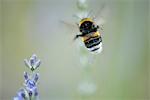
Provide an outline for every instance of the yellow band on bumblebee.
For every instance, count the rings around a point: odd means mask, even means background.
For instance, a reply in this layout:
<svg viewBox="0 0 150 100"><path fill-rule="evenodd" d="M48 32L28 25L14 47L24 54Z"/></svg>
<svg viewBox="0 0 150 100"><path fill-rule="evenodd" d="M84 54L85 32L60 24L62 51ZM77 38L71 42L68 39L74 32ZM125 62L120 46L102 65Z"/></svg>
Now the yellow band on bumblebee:
<svg viewBox="0 0 150 100"><path fill-rule="evenodd" d="M90 38L97 37L101 36L100 35L100 32L98 31L94 33L91 33L91 36L85 36L80 39L83 41L83 42Z"/></svg>
<svg viewBox="0 0 150 100"><path fill-rule="evenodd" d="M85 18L81 20L79 24L79 27L83 22L88 21L92 22L94 21L90 18Z"/></svg>
<svg viewBox="0 0 150 100"><path fill-rule="evenodd" d="M98 31L94 33L93 36L93 37L98 36L100 36L100 32Z"/></svg>

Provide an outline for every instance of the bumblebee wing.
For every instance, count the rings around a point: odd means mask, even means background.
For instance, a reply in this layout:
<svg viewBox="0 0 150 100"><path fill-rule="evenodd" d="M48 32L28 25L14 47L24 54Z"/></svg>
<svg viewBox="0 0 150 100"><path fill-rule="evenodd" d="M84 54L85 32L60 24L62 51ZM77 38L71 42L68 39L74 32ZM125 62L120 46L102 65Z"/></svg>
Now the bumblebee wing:
<svg viewBox="0 0 150 100"><path fill-rule="evenodd" d="M95 23L101 27L106 23L106 18L107 20L110 12L108 5L103 5L101 9L98 11L97 12L94 18Z"/></svg>
<svg viewBox="0 0 150 100"><path fill-rule="evenodd" d="M64 26L65 26L65 31L66 33L69 33L68 35L71 37L72 40L76 40L77 37L79 33L79 27L78 27L78 24L72 24L73 22L72 23L71 22L64 21L62 20L60 22ZM70 34L71 33L71 34Z"/></svg>
<svg viewBox="0 0 150 100"><path fill-rule="evenodd" d="M78 27L76 25L66 21L60 20L60 23L72 30L72 29L74 30Z"/></svg>

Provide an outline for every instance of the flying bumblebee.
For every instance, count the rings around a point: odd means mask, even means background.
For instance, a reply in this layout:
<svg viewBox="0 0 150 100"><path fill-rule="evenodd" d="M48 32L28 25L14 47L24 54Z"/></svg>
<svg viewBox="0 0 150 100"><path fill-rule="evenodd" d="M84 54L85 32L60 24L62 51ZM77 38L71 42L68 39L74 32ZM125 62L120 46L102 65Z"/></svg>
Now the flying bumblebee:
<svg viewBox="0 0 150 100"><path fill-rule="evenodd" d="M78 26L76 31L77 33L77 31L81 33L79 34L78 34L74 37L74 41L75 40L79 38L81 38L81 39L83 42L88 51L94 54L102 53L101 52L103 48L102 45L102 36L100 31L98 30L102 30L102 27L105 22L105 20L103 18L107 16L109 10L105 8L103 8L94 18L94 16L89 13L91 12L86 13L83 15L77 15L73 16L76 17L79 21L79 23L77 23L77 27ZM68 26L69 26L73 31L76 26L73 25L65 22L63 20L62 22Z"/></svg>
<svg viewBox="0 0 150 100"><path fill-rule="evenodd" d="M81 19L81 20L78 25L79 29L79 32L80 30L81 34L76 35L74 39L76 39L80 37L81 37L81 38L84 43L86 48L92 53L100 53L102 50L102 38L100 32L98 31L99 27L99 26L95 24L94 20L91 19L93 18L85 18Z"/></svg>

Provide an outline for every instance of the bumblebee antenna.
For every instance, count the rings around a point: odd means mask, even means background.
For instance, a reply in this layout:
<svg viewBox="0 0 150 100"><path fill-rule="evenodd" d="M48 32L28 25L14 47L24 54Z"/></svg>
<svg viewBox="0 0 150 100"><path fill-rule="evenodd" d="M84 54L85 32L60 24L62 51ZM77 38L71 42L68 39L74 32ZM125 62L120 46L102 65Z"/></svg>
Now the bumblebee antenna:
<svg viewBox="0 0 150 100"><path fill-rule="evenodd" d="M75 14L72 16L74 17L81 20L82 18Z"/></svg>
<svg viewBox="0 0 150 100"><path fill-rule="evenodd" d="M77 22L76 24L78 27L79 29L79 24Z"/></svg>
<svg viewBox="0 0 150 100"><path fill-rule="evenodd" d="M87 17L91 17L92 16L92 12L94 11L90 10L87 15Z"/></svg>

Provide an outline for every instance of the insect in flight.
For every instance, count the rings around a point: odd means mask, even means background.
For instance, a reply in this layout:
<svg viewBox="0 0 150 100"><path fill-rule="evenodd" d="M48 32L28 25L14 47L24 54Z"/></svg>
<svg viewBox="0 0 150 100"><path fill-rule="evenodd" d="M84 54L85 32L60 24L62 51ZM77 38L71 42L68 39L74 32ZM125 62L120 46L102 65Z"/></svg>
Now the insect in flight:
<svg viewBox="0 0 150 100"><path fill-rule="evenodd" d="M92 53L96 53L96 54L101 52L102 50L102 38L100 32L98 31L99 27L99 25L96 25L96 24L93 19L88 17L86 18L81 19L78 25L79 29L79 30L81 33L82 34L77 34L74 39L76 39L80 37L81 37L81 38L84 43L86 48Z"/></svg>
<svg viewBox="0 0 150 100"><path fill-rule="evenodd" d="M102 27L101 27L105 22L105 20L103 19L106 15L108 9L104 8L106 9L102 9L99 14L98 12L97 15L95 17L91 17L93 16L89 13L91 12L86 13L83 15L77 15L73 16L79 19L79 23L77 23L77 27L79 33L80 31L80 34L78 34L74 37L74 41L75 40L79 38L81 38L81 39L88 51L94 54L102 53L101 52L103 48L102 45L102 35L100 31L100 28L102 31ZM68 23L61 21L68 26L73 26L72 29L76 28L74 26L74 25Z"/></svg>

